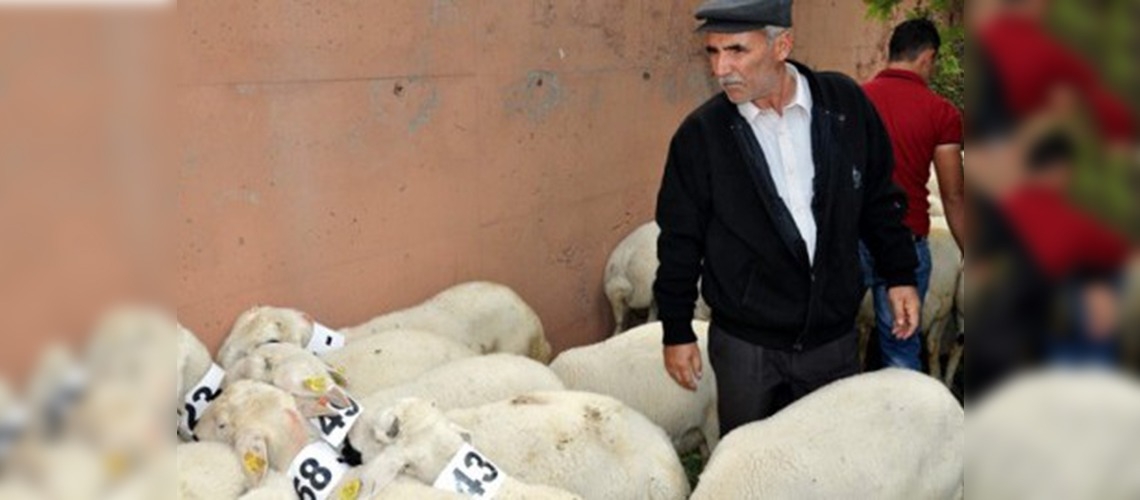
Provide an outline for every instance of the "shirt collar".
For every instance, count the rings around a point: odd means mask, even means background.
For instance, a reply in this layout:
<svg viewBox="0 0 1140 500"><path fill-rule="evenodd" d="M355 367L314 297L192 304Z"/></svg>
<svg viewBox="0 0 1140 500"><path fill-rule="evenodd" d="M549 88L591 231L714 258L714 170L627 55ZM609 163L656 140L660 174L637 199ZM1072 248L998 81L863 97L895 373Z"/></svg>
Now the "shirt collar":
<svg viewBox="0 0 1140 500"><path fill-rule="evenodd" d="M920 84L927 87L927 84L917 73L907 70L890 68L886 68L878 73L875 78L898 78L912 81Z"/></svg>
<svg viewBox="0 0 1140 500"><path fill-rule="evenodd" d="M796 82L796 89L792 101L785 105L784 110L785 112L795 107L800 107L810 116L813 103L808 81L791 63L785 63L788 71L792 75ZM763 110L750 101L737 105L739 113L749 121L754 121L762 112L772 113L772 110Z"/></svg>

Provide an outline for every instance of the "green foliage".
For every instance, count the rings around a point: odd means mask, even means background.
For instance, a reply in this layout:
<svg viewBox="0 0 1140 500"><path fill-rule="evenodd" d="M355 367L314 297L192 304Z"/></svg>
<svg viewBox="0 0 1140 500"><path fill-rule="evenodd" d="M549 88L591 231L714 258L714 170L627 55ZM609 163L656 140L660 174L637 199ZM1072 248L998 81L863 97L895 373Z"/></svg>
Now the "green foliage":
<svg viewBox="0 0 1140 500"><path fill-rule="evenodd" d="M886 21L890 19L895 9L901 2L901 0L863 0L867 6L867 14L869 18L876 19L882 21Z"/></svg>
<svg viewBox="0 0 1140 500"><path fill-rule="evenodd" d="M1101 0L1094 2L1083 0L1054 0L1049 15L1050 26L1059 37L1097 70L1103 82L1119 96L1131 104L1134 114L1140 105L1140 93L1135 91L1140 85L1140 68L1136 63L1135 48L1140 45L1140 33L1133 21L1140 10L1140 3L1136 0ZM1082 138L1083 152L1077 163L1074 195L1081 205L1135 238L1140 238L1140 205L1134 196L1140 181L1140 168L1134 155L1109 154L1105 147L1096 136L1090 133Z"/></svg>
<svg viewBox="0 0 1140 500"><path fill-rule="evenodd" d="M963 61L965 50L965 31L961 23L964 12L964 0L930 0L925 2L921 0L913 8L906 12L906 19L927 18L936 20L943 42L938 59L938 66L931 82L931 88L948 99L958 107L964 110L965 76ZM903 0L864 0L868 17L885 23L893 18L896 10L901 4Z"/></svg>

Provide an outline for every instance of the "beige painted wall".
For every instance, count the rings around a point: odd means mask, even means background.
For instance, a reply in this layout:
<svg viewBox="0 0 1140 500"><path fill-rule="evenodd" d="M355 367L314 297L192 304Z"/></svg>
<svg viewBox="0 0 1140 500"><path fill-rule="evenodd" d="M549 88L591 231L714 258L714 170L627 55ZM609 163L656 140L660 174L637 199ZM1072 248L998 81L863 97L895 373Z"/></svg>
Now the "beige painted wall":
<svg viewBox="0 0 1140 500"><path fill-rule="evenodd" d="M179 318L215 349L238 313L254 303L296 306L332 326L355 324L387 310L411 305L447 286L464 280L487 279L510 285L537 310L556 349L597 341L613 327L600 283L608 252L630 230L650 218L668 140L682 116L713 93L691 12L698 0L392 0L326 1L268 0L181 0L177 29L185 50L180 60L178 114L184 133L175 163L177 216L172 223L175 261L169 273ZM797 58L813 66L842 70L863 80L881 63L885 29L864 19L861 1L799 1L796 8ZM45 338L12 336L0 356L8 372L21 372ZM75 331L109 295L96 286L79 295L65 325ZM108 250L84 266L114 270L122 255ZM114 276L98 277L106 285L127 279Z"/></svg>

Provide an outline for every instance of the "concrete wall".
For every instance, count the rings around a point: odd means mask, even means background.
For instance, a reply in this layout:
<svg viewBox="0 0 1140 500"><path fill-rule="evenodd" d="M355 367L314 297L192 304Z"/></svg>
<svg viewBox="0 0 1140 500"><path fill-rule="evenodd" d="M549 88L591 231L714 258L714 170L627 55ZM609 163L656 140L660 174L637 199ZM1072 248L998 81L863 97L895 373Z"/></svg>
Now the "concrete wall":
<svg viewBox="0 0 1140 500"><path fill-rule="evenodd" d="M604 263L612 247L633 228L650 218L668 140L680 119L713 92L691 12L699 0L242 0L181 0L177 24L182 50L178 107L182 135L176 163L177 216L172 223L175 261L169 274L180 320L216 348L236 315L254 303L296 306L331 326L353 325L387 310L411 305L456 282L485 278L512 286L538 311L556 350L598 340L613 328L601 284ZM864 20L861 1L799 1L795 15L798 60L866 78L879 63L885 29ZM7 341L0 362L19 371L43 339ZM87 304L102 304L108 295L91 290Z"/></svg>

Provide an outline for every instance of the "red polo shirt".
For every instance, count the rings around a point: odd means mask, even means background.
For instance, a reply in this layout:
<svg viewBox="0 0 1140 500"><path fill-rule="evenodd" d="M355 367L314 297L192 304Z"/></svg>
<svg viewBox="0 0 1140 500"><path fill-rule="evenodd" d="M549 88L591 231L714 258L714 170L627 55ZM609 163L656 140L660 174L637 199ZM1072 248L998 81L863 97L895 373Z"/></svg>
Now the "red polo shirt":
<svg viewBox="0 0 1140 500"><path fill-rule="evenodd" d="M1077 209L1061 193L1032 185L1026 185L1017 190L1002 201L1002 208L1017 235L1025 244L1033 259L1046 276L1055 280L1061 280L1077 272L1086 271L1106 272L1118 270L1122 268L1128 256L1129 248L1127 240L1095 219Z"/></svg>
<svg viewBox="0 0 1140 500"><path fill-rule="evenodd" d="M1127 104L1110 92L1101 82L1094 70L1077 55L1059 42L1036 21L1011 14L996 17L981 30L977 38L990 57L1004 92L1004 96L1011 111L1019 117L1025 117L1040 109L1047 101L1050 93L1059 85L1068 85L1077 90L1086 101L1099 124L1101 132L1111 139L1130 140L1135 133L1135 123Z"/></svg>
<svg viewBox="0 0 1140 500"><path fill-rule="evenodd" d="M875 107L886 128L891 140L895 162L893 180L907 193L908 207L904 222L916 235L925 236L929 233L930 224L927 182L931 173L931 165L935 148L942 144L962 144L962 115L955 106L929 89L920 76L913 72L895 69L885 69L864 85L864 91Z"/></svg>

